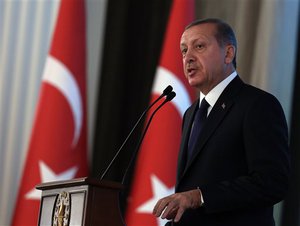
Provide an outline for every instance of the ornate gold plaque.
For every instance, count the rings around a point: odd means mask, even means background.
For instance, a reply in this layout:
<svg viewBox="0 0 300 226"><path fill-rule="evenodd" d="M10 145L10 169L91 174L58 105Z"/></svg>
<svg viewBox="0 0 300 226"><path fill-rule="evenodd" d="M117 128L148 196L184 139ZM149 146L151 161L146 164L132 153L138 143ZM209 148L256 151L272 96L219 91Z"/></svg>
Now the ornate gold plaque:
<svg viewBox="0 0 300 226"><path fill-rule="evenodd" d="M69 225L70 211L70 205L71 201L70 198L70 194L67 192L64 191L60 193L55 203L53 221L52 226L67 226Z"/></svg>

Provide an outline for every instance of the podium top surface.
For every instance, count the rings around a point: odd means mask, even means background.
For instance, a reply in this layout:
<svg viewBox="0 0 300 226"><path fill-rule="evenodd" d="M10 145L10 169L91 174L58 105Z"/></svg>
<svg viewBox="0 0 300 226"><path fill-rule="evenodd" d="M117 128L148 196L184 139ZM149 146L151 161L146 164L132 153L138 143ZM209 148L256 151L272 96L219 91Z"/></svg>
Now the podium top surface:
<svg viewBox="0 0 300 226"><path fill-rule="evenodd" d="M107 188L112 189L121 190L125 187L122 184L112 181L101 180L97 178L85 177L81 177L83 178L77 178L69 180L55 181L51 182L47 182L39 184L36 187L36 189L41 190L46 190L56 188L68 187L85 185L89 185L99 187Z"/></svg>

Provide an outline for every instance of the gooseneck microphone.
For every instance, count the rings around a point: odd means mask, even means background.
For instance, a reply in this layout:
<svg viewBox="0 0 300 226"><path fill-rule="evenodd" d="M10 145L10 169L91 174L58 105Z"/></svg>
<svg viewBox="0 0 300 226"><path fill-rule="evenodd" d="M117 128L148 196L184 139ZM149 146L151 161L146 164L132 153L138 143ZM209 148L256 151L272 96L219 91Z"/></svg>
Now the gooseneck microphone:
<svg viewBox="0 0 300 226"><path fill-rule="evenodd" d="M142 142L144 138L152 120L157 111L166 103L172 100L176 95L177 94L173 91L171 91L166 97L166 98L153 112L150 117L148 121L137 145L134 152L133 153L130 161L123 176L121 184L122 183L124 186L125 179L127 175L129 169L136 156Z"/></svg>
<svg viewBox="0 0 300 226"><path fill-rule="evenodd" d="M113 158L110 162L101 176L100 179L101 180L105 177L107 173L110 169L115 160L123 149L124 145L126 144L128 140L131 136L134 131L139 124L142 119L149 110L161 99L165 96L166 96L166 98L162 104L153 112L155 112L164 105L164 104L174 98L176 94L174 93L176 92L172 92L173 88L173 87L169 85L169 86L166 87L161 95L150 105L145 109L126 138L116 153ZM142 140L143 139L140 139L139 146ZM143 135L142 137L146 136L145 135L145 131ZM170 96L175 95L171 98ZM135 154L137 151L134 152L134 153ZM131 159L130 164L132 161ZM175 94L170 94L173 93ZM168 98L168 101L167 100ZM127 173L127 170L126 171Z"/></svg>

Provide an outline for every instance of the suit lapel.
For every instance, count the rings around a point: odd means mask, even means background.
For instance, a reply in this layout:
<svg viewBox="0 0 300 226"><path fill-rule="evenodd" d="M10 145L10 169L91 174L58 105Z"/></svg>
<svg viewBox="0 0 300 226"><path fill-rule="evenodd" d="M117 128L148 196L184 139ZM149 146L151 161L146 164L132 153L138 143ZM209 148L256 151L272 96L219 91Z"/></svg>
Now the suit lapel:
<svg viewBox="0 0 300 226"><path fill-rule="evenodd" d="M192 156L188 162L186 168L184 169L187 169L192 163L198 154L199 154L206 142L217 128L218 128L218 126L222 121L225 116L230 109L233 103L229 101L222 102L222 104L218 103L220 101L217 101L217 102L210 113L209 117L207 118L207 122L203 128L203 130L194 150ZM222 105L226 107L223 108Z"/></svg>
<svg viewBox="0 0 300 226"><path fill-rule="evenodd" d="M182 140L181 144L178 158L177 177L177 182L180 177L180 176L183 172L186 166L187 159L186 146L187 148L189 138L194 116L197 106L198 108L199 102L199 98L191 107L186 113L185 117L184 118L182 134Z"/></svg>
<svg viewBox="0 0 300 226"><path fill-rule="evenodd" d="M237 76L224 90L208 116L207 121L201 133L201 136L198 141L195 148L197 148L193 152L191 159L186 163L187 142L188 142L192 121L196 106L195 103L192 107L189 115L187 115L187 119L184 125L183 135L182 139L182 143L180 148L180 152L178 166L177 185L186 172L193 163L195 159L201 152L206 143L213 133L219 126L222 122L225 116L229 113L231 108L234 104L234 97L239 91L244 83L243 83L241 79Z"/></svg>

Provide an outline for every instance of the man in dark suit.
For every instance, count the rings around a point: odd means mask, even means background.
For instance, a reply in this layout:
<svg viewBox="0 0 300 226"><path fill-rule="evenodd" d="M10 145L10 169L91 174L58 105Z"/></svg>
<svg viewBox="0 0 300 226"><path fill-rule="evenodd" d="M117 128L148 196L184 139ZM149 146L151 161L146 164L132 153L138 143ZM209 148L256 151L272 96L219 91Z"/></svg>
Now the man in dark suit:
<svg viewBox="0 0 300 226"><path fill-rule="evenodd" d="M158 201L152 212L155 216L173 220L168 225L201 226L274 226L273 211L273 205L283 199L288 187L290 168L290 155L288 145L288 134L286 121L281 105L274 96L244 83L236 73L236 54L237 48L236 39L233 31L229 25L219 19L206 19L196 21L187 26L181 38L180 46L183 58L184 72L190 85L200 90L200 98L186 112L183 119L182 137L178 161L177 179L175 193ZM198 108L203 109L200 122L194 119ZM206 107L202 108L202 102L206 103ZM201 133L195 135L195 130Z"/></svg>

